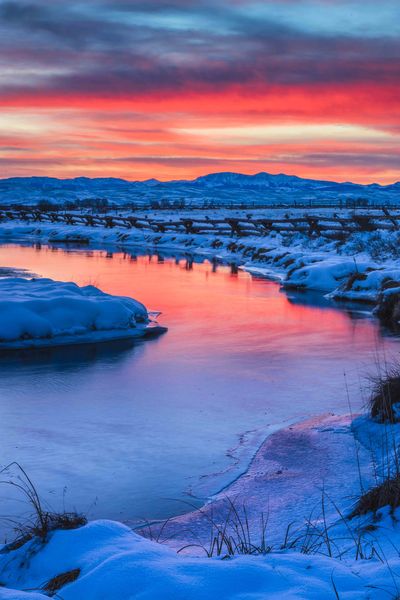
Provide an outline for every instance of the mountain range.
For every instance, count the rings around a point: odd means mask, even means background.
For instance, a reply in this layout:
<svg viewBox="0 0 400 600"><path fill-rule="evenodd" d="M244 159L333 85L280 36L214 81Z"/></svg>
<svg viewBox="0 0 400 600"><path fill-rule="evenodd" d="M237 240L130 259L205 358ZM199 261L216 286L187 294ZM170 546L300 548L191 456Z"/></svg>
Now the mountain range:
<svg viewBox="0 0 400 600"><path fill-rule="evenodd" d="M230 203L265 204L285 203L289 205L293 202L358 198L362 197L371 202L400 201L400 182L387 185L374 184L365 185L348 182L338 182L309 179L283 174L276 175L263 172L253 175L229 172L207 174L192 180L175 180L164 182L154 179L143 181L132 181L116 178L97 178L79 177L71 179L60 179L49 177L17 177L0 180L0 204L33 204L45 200L57 203L98 198L107 199L109 203L120 205L131 203L145 206L160 203L169 203L185 201L186 205L197 205L207 203L224 206Z"/></svg>

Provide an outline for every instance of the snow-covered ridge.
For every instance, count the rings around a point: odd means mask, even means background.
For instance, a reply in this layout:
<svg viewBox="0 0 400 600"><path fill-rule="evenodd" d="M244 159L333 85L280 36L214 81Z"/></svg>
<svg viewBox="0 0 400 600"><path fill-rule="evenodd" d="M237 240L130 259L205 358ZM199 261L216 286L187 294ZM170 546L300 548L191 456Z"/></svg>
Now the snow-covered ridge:
<svg viewBox="0 0 400 600"><path fill-rule="evenodd" d="M132 298L114 296L105 293L93 286L80 287L74 283L68 283L44 279L27 279L16 277L0 279L0 349L16 349L36 347L101 342L119 339L140 337L165 330L151 323L146 307Z"/></svg>

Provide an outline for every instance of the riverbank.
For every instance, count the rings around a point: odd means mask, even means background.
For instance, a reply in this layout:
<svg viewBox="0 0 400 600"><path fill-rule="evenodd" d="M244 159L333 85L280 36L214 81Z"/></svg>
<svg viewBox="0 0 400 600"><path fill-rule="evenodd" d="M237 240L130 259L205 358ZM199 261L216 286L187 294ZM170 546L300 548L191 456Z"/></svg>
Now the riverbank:
<svg viewBox="0 0 400 600"><path fill-rule="evenodd" d="M291 523L293 532L302 529L307 520L318 520L321 512L321 497L326 494L325 518L331 524L339 519L338 508L342 514L349 514L354 504L359 497L363 486L370 487L374 481L370 466L371 448L358 442L353 431L353 417L349 415L330 415L315 417L281 429L267 437L261 445L244 473L214 496L199 510L194 510L159 525L155 524L141 529L144 534L165 540L177 550L189 544L189 552L197 551L201 556L209 546L212 523L224 523L232 512L232 506L242 515L245 508L248 526L254 537L259 536L261 515L265 517L267 543L276 548L283 544L287 526Z"/></svg>
<svg viewBox="0 0 400 600"><path fill-rule="evenodd" d="M0 552L1 599L10 600L43 600L54 593L66 600L117 600L132 598L175 600L209 600L217 597L223 600L242 600L250 596L256 600L287 598L293 600L320 600L324 598L379 600L397 596L398 582L400 530L397 513L391 516L385 508L378 515L348 520L346 511L360 495L358 472L364 486L368 482L367 459L372 451L378 460L378 447L385 434L381 426L364 417L326 415L284 429L271 436L263 443L247 471L203 509L171 521L159 533L158 541L140 536L121 523L109 521L94 521L77 529L51 532L44 541L36 538L17 548L4 547ZM249 536L248 555L237 555L229 560L221 560L226 554L225 548L215 558L207 558L204 551L213 525L224 527L227 498L240 510L244 502L249 523L243 521L242 537ZM261 510L265 510L266 536L261 552L257 535L261 535L259 517ZM226 531L233 540L238 531L230 531L228 523ZM390 432L399 437L396 425Z"/></svg>
<svg viewBox="0 0 400 600"><path fill-rule="evenodd" d="M354 233L342 241L332 240L322 237L311 237L298 233L285 235L274 233L264 236L235 237L215 234L155 233L146 230L77 226L60 224L4 222L0 226L0 242L27 242L104 247L112 246L122 250L141 247L155 252L176 251L207 257L225 263L235 263L251 272L270 278L279 279L284 287L305 290L314 290L322 292L339 301L359 301L375 305L386 290L400 286L400 233L396 231L379 231Z"/></svg>
<svg viewBox="0 0 400 600"><path fill-rule="evenodd" d="M183 557L163 545L142 538L120 523L97 520L78 530L55 532L48 543L40 548L31 543L9 555L0 557L2 565L7 564L6 571L2 570L2 580L7 587L0 588L0 598L7 600L44 600L49 597L45 590L61 574L67 583L62 586L62 577L58 578L57 596L67 600L115 600L139 598L143 600L210 600L216 598L223 600L243 600L249 598L253 600L315 600L339 598L345 600L386 600L397 592L389 568L377 560L341 561L322 555L308 555L291 552L272 553L266 556L242 556L229 560ZM400 565L398 556L391 563L390 568L396 570ZM26 565L20 568L28 553L30 557Z"/></svg>

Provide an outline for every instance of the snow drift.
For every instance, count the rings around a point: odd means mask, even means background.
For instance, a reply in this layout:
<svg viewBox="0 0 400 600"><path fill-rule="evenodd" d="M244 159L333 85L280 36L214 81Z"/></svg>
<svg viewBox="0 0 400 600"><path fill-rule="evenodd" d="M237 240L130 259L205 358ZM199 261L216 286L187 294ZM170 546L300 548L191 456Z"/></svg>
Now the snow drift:
<svg viewBox="0 0 400 600"><path fill-rule="evenodd" d="M105 293L93 286L80 287L76 284L42 279L7 278L0 281L0 349L15 349L46 346L99 342L125 338L146 336L150 333L160 333L166 329L152 322L145 306L132 298L115 296Z"/></svg>
<svg viewBox="0 0 400 600"><path fill-rule="evenodd" d="M78 530L56 531L45 545L35 540L10 553L5 548L0 555L0 571L2 584L0 598L6 600L44 600L49 597L44 590L46 583L58 575L79 569L79 578L60 589L56 597L66 600L197 600L280 600L319 600L339 597L344 600L384 600L394 596L396 582L391 579L388 565L378 560L337 560L321 554L309 555L296 552L278 552L263 556L241 556L228 560L201 558L178 555L168 547L142 538L120 523L109 521L94 521ZM398 533L389 522L386 510L379 528L381 536L386 527L398 542ZM390 563L395 573L400 563L398 556Z"/></svg>
<svg viewBox="0 0 400 600"><path fill-rule="evenodd" d="M0 589L0 598L16 600L44 600L49 597L43 590L45 583L58 575L80 568L79 578L63 587L56 596L67 600L213 600L281 600L318 600L335 598L333 582L342 600L354 600L362 598L387 599L389 577L387 567L378 561L362 561L350 564L321 555L309 556L297 553L275 553L262 557L241 556L230 560L222 560L181 556L165 546L142 538L120 523L109 521L95 521L78 530L55 532L46 545L35 540L12 552L3 551L0 557L1 582L5 587Z"/></svg>
<svg viewBox="0 0 400 600"><path fill-rule="evenodd" d="M356 265L353 260L343 260L342 258L332 257L313 264L309 264L293 270L286 278L285 283L285 287L294 287L298 289L305 289L318 290L326 292L331 292L337 289L340 284L344 282L346 283L355 272L363 272L369 267L369 263Z"/></svg>

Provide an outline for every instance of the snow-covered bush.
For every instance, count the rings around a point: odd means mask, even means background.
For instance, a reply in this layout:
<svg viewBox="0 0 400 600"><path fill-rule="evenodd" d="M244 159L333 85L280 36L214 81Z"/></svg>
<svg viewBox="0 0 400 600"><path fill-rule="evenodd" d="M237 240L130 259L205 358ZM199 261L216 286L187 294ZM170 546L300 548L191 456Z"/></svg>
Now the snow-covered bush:
<svg viewBox="0 0 400 600"><path fill-rule="evenodd" d="M311 264L307 264L291 271L285 282L285 287L292 287L302 289L311 289L331 292L335 290L345 281L356 272L363 272L369 265L363 264L358 265L352 260L345 261L337 258L328 258L330 259L314 261L310 260Z"/></svg>
<svg viewBox="0 0 400 600"><path fill-rule="evenodd" d="M343 247L343 252L352 255L365 253L372 257L375 261L382 261L386 259L400 258L400 232L396 231L380 231L356 233L352 235Z"/></svg>

